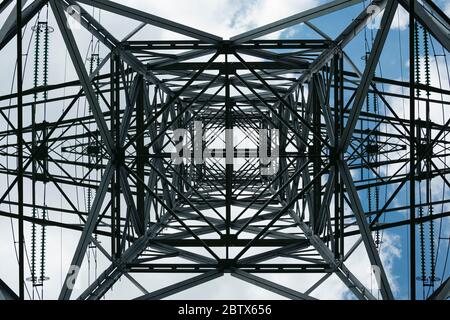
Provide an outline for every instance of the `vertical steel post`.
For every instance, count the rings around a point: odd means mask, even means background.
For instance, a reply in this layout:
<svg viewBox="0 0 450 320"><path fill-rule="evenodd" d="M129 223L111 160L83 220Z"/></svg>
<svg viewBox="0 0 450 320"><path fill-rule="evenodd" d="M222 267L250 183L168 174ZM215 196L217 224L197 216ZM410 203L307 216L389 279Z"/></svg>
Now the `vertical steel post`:
<svg viewBox="0 0 450 320"><path fill-rule="evenodd" d="M23 92L22 84L22 32L22 0L17 0L17 18L16 22L17 34L17 119L18 125L17 123L18 163L17 162L18 170L18 204L19 218L18 223L19 235L19 239L18 243L19 247L19 297L22 301L24 298L24 225L24 206L23 191L24 187L23 148L23 108L22 90Z"/></svg>
<svg viewBox="0 0 450 320"><path fill-rule="evenodd" d="M120 56L116 54L110 58L114 60L116 76L115 77L115 115L114 113L115 121L115 154L116 160L122 154L121 133L120 121L121 117L120 112L120 77L121 63ZM121 226L121 196L120 173L120 161L116 161L115 174L114 172L116 185L115 186L115 196L114 200L115 204L115 221L114 225L116 256L117 260L121 255L120 247L121 249L121 240L120 236Z"/></svg>
<svg viewBox="0 0 450 320"><path fill-rule="evenodd" d="M312 212L310 213L314 232L317 234L319 233L319 222L321 218L319 216L321 204L321 179L316 179L313 186L312 191ZM320 132L321 120L321 107L320 102L317 91L322 89L316 84L323 80L317 75L313 75L315 76L311 79L311 83L313 86L312 117L312 126ZM309 148L309 155L312 160L313 164L313 176L316 177L320 173L321 169L321 161L320 157L322 145L320 140L317 135L313 135L312 144Z"/></svg>
<svg viewBox="0 0 450 320"><path fill-rule="evenodd" d="M144 226L143 226L145 219L144 211L145 207L145 186L143 182L145 181L145 163L147 158L146 156L144 136L144 106L145 100L144 96L145 92L145 81L143 77L139 76L138 94L136 104L136 133L138 137L136 141L137 163L137 173L138 177L143 181L141 182L137 181L136 188L137 193L136 200L136 204L138 216L138 222L142 224L141 226L136 226L138 230L144 230Z"/></svg>
<svg viewBox="0 0 450 320"><path fill-rule="evenodd" d="M344 101L345 96L344 93L344 60L343 53L341 53L339 63L339 72L340 76L339 85L339 113L338 118L339 116L339 133L342 134L344 130L344 108L345 110ZM341 177L340 178L340 173L337 173L337 178L339 182L339 188L340 206L339 211L340 209L339 223L341 232L340 233L340 252L343 256L345 247L344 238L344 219L345 221L344 212L344 188ZM343 155L339 155L341 159Z"/></svg>
<svg viewBox="0 0 450 320"><path fill-rule="evenodd" d="M118 113L115 88L116 82L116 70L115 57L114 52L111 52L110 61L110 96L111 116L110 120L111 126L111 134L114 138L115 147L114 153L115 157L118 149L117 144L118 138L121 138L117 134L117 128L119 127L119 123L116 122L116 114ZM116 244L116 215L117 209L116 205L117 189L116 185L118 180L114 173L111 180L111 257L114 259L116 256L117 249Z"/></svg>
<svg viewBox="0 0 450 320"><path fill-rule="evenodd" d="M336 176L334 184L334 229L335 227L334 234L335 232L334 241L334 250L335 258L339 258L340 254L340 226L340 195L339 174L339 170L336 159L337 155L336 152L339 146L340 128L340 107L339 109L340 101L339 90L340 84L339 61L338 57L339 56L335 55L333 60L334 68L334 120L335 142L334 148L332 156L335 163L334 168Z"/></svg>
<svg viewBox="0 0 450 320"><path fill-rule="evenodd" d="M232 108L230 96L230 73L228 61L228 52L225 55L226 62L225 71L225 101L226 106L225 111L226 145L226 258L229 259L229 250L230 232L231 216L232 194L233 167L234 149L233 135L230 130L233 130ZM233 158L229 159L232 154Z"/></svg>

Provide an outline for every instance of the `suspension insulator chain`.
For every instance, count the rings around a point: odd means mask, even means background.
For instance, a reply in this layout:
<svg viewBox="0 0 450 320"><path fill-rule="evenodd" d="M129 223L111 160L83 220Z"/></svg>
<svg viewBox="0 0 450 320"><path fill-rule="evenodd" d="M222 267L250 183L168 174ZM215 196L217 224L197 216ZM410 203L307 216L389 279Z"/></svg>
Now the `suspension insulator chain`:
<svg viewBox="0 0 450 320"><path fill-rule="evenodd" d="M378 98L376 94L374 92L373 96L374 112L374 113L378 113ZM376 89L376 85L374 85L375 87Z"/></svg>
<svg viewBox="0 0 450 320"><path fill-rule="evenodd" d="M92 192L90 188L88 188L87 193L87 211L89 212L91 208L92 194Z"/></svg>
<svg viewBox="0 0 450 320"><path fill-rule="evenodd" d="M51 33L53 29L48 24L48 18L44 21L40 21L38 16L38 20L33 30L35 32L34 37L34 59L33 82L35 89L41 85L45 88L48 84L49 76L49 33ZM44 281L47 280L45 272L46 273L46 226L42 224L41 229L40 239L38 239L38 233L36 224L33 221L32 225L31 236L31 281L34 286L43 286ZM32 215L35 220L39 217L38 209L33 205L32 211ZM47 220L47 208L42 208L42 219ZM48 96L48 92L44 89L43 95L43 99L47 100ZM34 91L34 99L36 103L38 97L38 93ZM46 121L45 113L42 121ZM38 249L38 242L39 242L40 247ZM37 273L39 268L39 276ZM44 164L45 166L45 160L43 160ZM38 261L38 254L40 255Z"/></svg>
<svg viewBox="0 0 450 320"><path fill-rule="evenodd" d="M36 27L35 30L35 42L34 63L34 79L33 85L34 83L34 88L38 87L39 83L39 74L40 54L40 38L41 40L40 33L40 23L38 22ZM35 92L34 94L34 98L36 101L37 97L37 92Z"/></svg>
<svg viewBox="0 0 450 320"><path fill-rule="evenodd" d="M47 22L45 22L44 25L44 38L43 59L43 85L46 86L48 85L48 79L49 59L49 27ZM43 98L47 100L48 94L49 93L45 90L43 94Z"/></svg>
<svg viewBox="0 0 450 320"><path fill-rule="evenodd" d="M378 191L380 191L378 186L376 186L375 189L375 204L377 214L379 211L379 207L380 201L379 202L380 196L379 198L380 192ZM380 236L380 232L378 229L376 232L375 238L375 242L377 249L379 249L381 242Z"/></svg>
<svg viewBox="0 0 450 320"><path fill-rule="evenodd" d="M415 40L414 38L415 48L414 47L415 55L415 68L416 84L420 84L421 82L421 75L420 54L420 43L419 30L419 26L417 22L416 21L414 28L414 34ZM421 97L420 89L418 88L417 87L416 92L417 97Z"/></svg>
<svg viewBox="0 0 450 320"><path fill-rule="evenodd" d="M46 249L46 226L42 224L41 233L41 263L40 278L40 282L43 283L46 279L45 275ZM42 219L45 220L47 219L47 213L45 207L42 211Z"/></svg>
<svg viewBox="0 0 450 320"><path fill-rule="evenodd" d="M436 280L435 260L435 254L434 235L435 237L434 230L434 224L432 219L431 217L430 224L430 283L434 288L434 284L437 279ZM429 210L429 215L432 216L433 214L433 207L434 206L430 205Z"/></svg>
<svg viewBox="0 0 450 320"><path fill-rule="evenodd" d="M423 34L424 52L424 56L425 76L425 82L427 86L430 86L431 84L430 62L429 42L428 34L427 30L423 27ZM427 96L430 97L430 91L428 87L427 90Z"/></svg>
<svg viewBox="0 0 450 320"><path fill-rule="evenodd" d="M421 271L421 279L424 286L425 286L426 280L427 279L426 274L426 268L425 247L425 240L424 227L423 223L420 223L419 226L420 247L420 251ZM424 215L423 212L423 208L421 205L419 208L419 217L422 222L422 220Z"/></svg>
<svg viewBox="0 0 450 320"><path fill-rule="evenodd" d="M426 94L428 99L430 97L430 92L429 87L431 84L430 60L429 39L429 33L424 27L423 30L424 56L425 76L425 80L427 87ZM434 287L434 282L436 281L435 270L435 253L434 236L435 238L434 231L434 222L431 217L429 224L430 224L429 229L430 253L430 285ZM434 210L432 204L429 207L429 216L432 217ZM432 137L428 137L429 140ZM432 161L429 158L428 161Z"/></svg>
<svg viewBox="0 0 450 320"><path fill-rule="evenodd" d="M31 281L33 285L33 287L36 283L36 224L32 222L31 233ZM37 217L36 208L32 208L32 215L33 219L37 219Z"/></svg>

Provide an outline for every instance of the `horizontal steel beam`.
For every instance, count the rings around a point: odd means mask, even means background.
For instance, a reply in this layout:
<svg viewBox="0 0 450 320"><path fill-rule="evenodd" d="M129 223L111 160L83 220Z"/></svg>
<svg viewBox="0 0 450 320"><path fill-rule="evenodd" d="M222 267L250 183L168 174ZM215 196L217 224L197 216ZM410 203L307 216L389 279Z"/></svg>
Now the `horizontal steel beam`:
<svg viewBox="0 0 450 320"><path fill-rule="evenodd" d="M201 264L163 263L145 263L145 258L143 258L143 262L136 261L136 262L127 264L125 268L129 273L203 273L216 270L220 270L224 272L235 272L236 270L240 270L244 272L259 273L292 273L325 273L333 271L327 263L312 263L304 264L286 263L274 264L266 263L250 264L236 263L232 260L223 260L215 264Z"/></svg>
<svg viewBox="0 0 450 320"><path fill-rule="evenodd" d="M262 239L253 243L252 246L257 247L274 247L285 246L293 244L298 244L303 245L303 242L308 243L308 240L288 239ZM202 239L202 241L211 247L222 247L227 244L233 247L243 247L247 245L252 239L235 239L227 240L224 238L222 239ZM202 243L194 239L170 239L162 240L156 239L155 243L167 244L176 247L201 247Z"/></svg>
<svg viewBox="0 0 450 320"><path fill-rule="evenodd" d="M263 70L273 70L288 69L293 72L308 69L309 64L305 63L299 63L294 67L288 64L280 62L248 62L247 65L254 69ZM168 71L191 70L197 70L205 66L206 63L200 62L188 62L184 63L167 64L163 66L149 66L149 69L153 71ZM242 70L248 70L247 67L240 63L236 62L230 62L226 64L217 62L209 65L205 70L218 70L223 71L227 69L231 71Z"/></svg>

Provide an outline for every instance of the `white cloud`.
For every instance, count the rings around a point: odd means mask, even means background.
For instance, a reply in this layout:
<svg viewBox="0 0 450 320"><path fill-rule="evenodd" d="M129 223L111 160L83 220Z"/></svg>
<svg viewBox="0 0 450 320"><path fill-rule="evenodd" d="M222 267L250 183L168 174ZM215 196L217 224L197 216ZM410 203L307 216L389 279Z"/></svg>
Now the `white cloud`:
<svg viewBox="0 0 450 320"><path fill-rule="evenodd" d="M163 1L155 0L142 1L135 0L125 2L129 6L185 24L189 25L226 38L299 12L310 8L318 4L319 0L285 0L280 6L280 1L270 0L236 0L224 1L194 0L190 1L168 0ZM265 291L258 291L236 280L231 281L227 278L222 278L211 283L208 290L199 290L198 294L210 295L219 298L226 298L232 296L239 298L236 294L250 298L273 298L272 294ZM58 241L52 241L53 262L60 259L64 260L62 270L59 270L59 261L53 265L50 283L56 294L59 287L59 281L60 272L65 272L74 248L67 248L60 258L58 253ZM332 277L314 295L320 298L349 298L348 290L338 278ZM400 255L399 249L396 245L398 239L386 235L381 252L381 256L386 265L387 272L392 278L392 261ZM362 245L359 251L354 254L351 264L354 265L355 271L367 286L371 280L370 265L366 263L367 255ZM110 17L104 19L112 25L111 30L113 34L128 33L135 25L120 25ZM400 11L394 26L403 29L407 27L408 20L405 12ZM168 31L153 29L154 33L145 33L145 37L154 36L164 37L169 35ZM52 70L52 77L61 76L62 72L55 69L63 65L63 61L57 61L61 63L54 63L55 70ZM12 256L10 247L0 247L11 252L0 256ZM64 52L63 46L55 46L53 50ZM0 276L4 274L12 274L6 268L1 270ZM59 240L55 230L51 240ZM286 286L291 283L293 278L285 279ZM65 243L75 244L76 239L72 241L64 240ZM308 275L305 285L313 281ZM150 282L149 288L155 287L155 282ZM75 239L78 234L70 234ZM65 56L61 53L60 60ZM188 293L182 297L190 296ZM116 292L120 297L121 293ZM58 82L53 78L53 82ZM450 4L447 9L450 10Z"/></svg>
<svg viewBox="0 0 450 320"><path fill-rule="evenodd" d="M399 6L395 15L394 20L393 20L391 29L398 29L403 31L404 30L408 28L409 24L409 14L403 7ZM383 11L374 11L373 14L374 14L373 19L369 24L368 27L374 29L378 29L380 26L385 10L381 10Z"/></svg>
<svg viewBox="0 0 450 320"><path fill-rule="evenodd" d="M137 0L127 1L127 5L170 20L200 29L225 38L225 39L235 35L299 12L309 9L319 4L320 0L306 0L301 2L294 0L285 0L281 6L279 1L267 0L241 0L219 1L199 0L187 1L169 0L163 1L151 0L147 1Z"/></svg>

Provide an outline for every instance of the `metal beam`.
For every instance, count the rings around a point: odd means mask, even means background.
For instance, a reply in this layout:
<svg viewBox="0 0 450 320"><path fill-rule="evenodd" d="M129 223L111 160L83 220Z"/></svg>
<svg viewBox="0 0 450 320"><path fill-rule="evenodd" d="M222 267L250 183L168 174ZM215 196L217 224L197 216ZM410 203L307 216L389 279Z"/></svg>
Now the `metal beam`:
<svg viewBox="0 0 450 320"><path fill-rule="evenodd" d="M96 194L82 233L67 274L59 297L60 300L69 300L73 289L73 285L77 278L78 272L83 260L93 232L97 224L100 211L105 197L108 190L108 186L114 172L114 167L110 161L103 175L102 180Z"/></svg>
<svg viewBox="0 0 450 320"><path fill-rule="evenodd" d="M180 282L159 290L153 292L142 296L135 299L136 300L160 300L183 291L187 290L220 277L223 276L223 272L216 270L214 270L200 275Z"/></svg>
<svg viewBox="0 0 450 320"><path fill-rule="evenodd" d="M10 20L6 21L0 33L0 50L2 50L9 42L11 40L16 36L17 30L16 21L16 17L15 15L14 20ZM49 0L35 0L24 9L22 13L21 22L22 27L26 25L42 8Z"/></svg>
<svg viewBox="0 0 450 320"><path fill-rule="evenodd" d="M417 19L444 47L450 53L450 27L449 18L442 12L435 9L435 7L429 5L426 9L423 4L416 0L414 0L414 12L413 14ZM403 7L410 13L410 4L411 0L398 0Z"/></svg>
<svg viewBox="0 0 450 320"><path fill-rule="evenodd" d="M437 288L434 292L428 299L429 300L448 300L450 297L450 278L446 278L448 279L444 281L439 288Z"/></svg>
<svg viewBox="0 0 450 320"><path fill-rule="evenodd" d="M348 195L350 200L351 206L358 224L369 259L372 266L378 266L380 273L380 287L381 293L384 299L393 300L394 298L380 257L376 247L363 209L350 172L346 163L342 161L338 161L339 170Z"/></svg>
<svg viewBox="0 0 450 320"><path fill-rule="evenodd" d="M13 5L13 9L8 16L3 24L2 28L0 30L0 43L4 40L9 30L11 30L15 28L17 23L17 14L18 10L17 8L17 4ZM22 0L21 3L21 12L26 4L27 0ZM6 3L10 1L4 1Z"/></svg>
<svg viewBox="0 0 450 320"><path fill-rule="evenodd" d="M24 152L23 129L23 98L22 94L23 88L23 74L22 37L22 9L21 0L17 0L16 10L12 12L16 16L17 42L17 90L18 95L17 100L17 139L18 143L17 150L18 159L17 166L17 177L18 181L17 186L17 196L19 216L18 225L18 230L19 236L18 243L19 283L19 298L24 301L25 297L25 249L24 218Z"/></svg>
<svg viewBox="0 0 450 320"><path fill-rule="evenodd" d="M251 274L241 270L237 269L232 271L231 276L235 277L242 280L257 286L275 293L292 300L316 300L316 299L308 295L294 290L276 283Z"/></svg>
<svg viewBox="0 0 450 320"><path fill-rule="evenodd" d="M368 61L367 61L365 70L362 77L361 82L357 90L352 109L345 128L341 138L339 150L341 152L345 152L349 145L358 120L364 102L367 97L367 95L370 85L375 74L375 71L391 26L394 17L397 10L398 4L396 0L389 0L384 12L381 22L380 30L377 33Z"/></svg>
<svg viewBox="0 0 450 320"><path fill-rule="evenodd" d="M0 301L11 300L19 300L19 296L17 296L15 292L5 283L0 279Z"/></svg>
<svg viewBox="0 0 450 320"><path fill-rule="evenodd" d="M0 14L6 9L13 0L5 0L1 2L0 5Z"/></svg>
<svg viewBox="0 0 450 320"><path fill-rule="evenodd" d="M215 44L221 41L222 38L200 30L180 24L136 9L119 4L115 2L104 0L77 0L77 2L86 4L107 11L132 19L143 22L147 24L162 28L171 31L196 39L209 43Z"/></svg>
<svg viewBox="0 0 450 320"><path fill-rule="evenodd" d="M102 273L97 278L78 298L78 300L92 300L99 299L118 281L125 271L124 272L125 266L133 261L148 247L148 242L153 238L164 228L165 228L170 220L170 214L165 214L160 220L160 221L149 228L146 232L146 234L137 239L123 254Z"/></svg>
<svg viewBox="0 0 450 320"><path fill-rule="evenodd" d="M284 19L268 24L247 32L235 36L230 39L234 44L238 44L264 36L290 27L302 23L351 6L363 1L361 0L336 0L331 2L302 12Z"/></svg>
<svg viewBox="0 0 450 320"><path fill-rule="evenodd" d="M60 3L55 0L51 0L50 2L52 10L54 14L60 31L62 35L73 64L81 83L81 85L85 93L87 101L91 107L99 131L106 148L109 154L112 155L114 148L114 144L108 127L105 120L100 106L90 80L75 40L71 30L69 29L67 19Z"/></svg>

